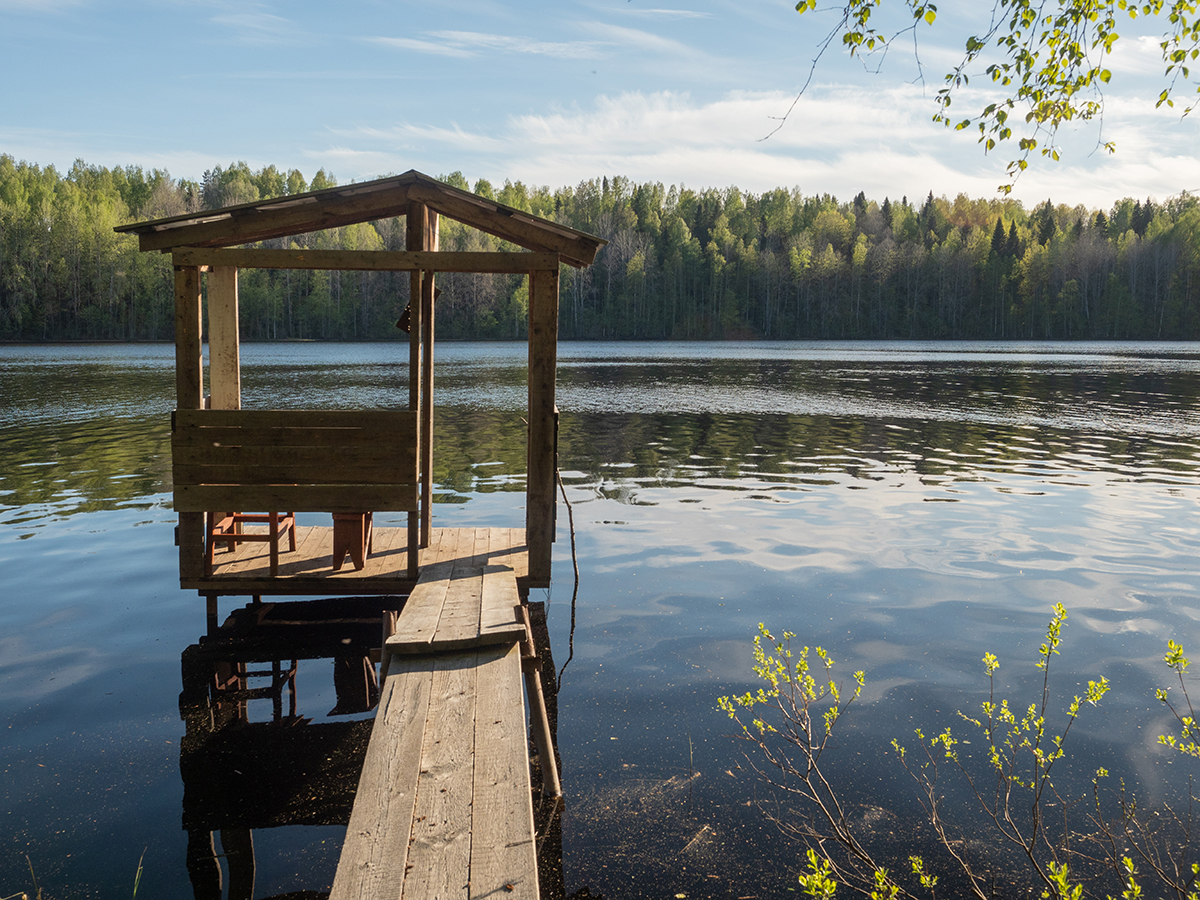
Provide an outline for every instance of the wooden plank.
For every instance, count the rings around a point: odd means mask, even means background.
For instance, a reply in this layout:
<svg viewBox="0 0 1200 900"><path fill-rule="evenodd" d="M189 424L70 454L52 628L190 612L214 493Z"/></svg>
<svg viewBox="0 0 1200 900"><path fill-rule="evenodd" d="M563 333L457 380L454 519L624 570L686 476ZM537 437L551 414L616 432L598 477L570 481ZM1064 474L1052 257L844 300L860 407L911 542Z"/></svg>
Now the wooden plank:
<svg viewBox="0 0 1200 900"><path fill-rule="evenodd" d="M522 640L525 636L525 623L519 614L520 598L512 566L511 530L507 529L488 529L488 560L483 578L480 623L481 641Z"/></svg>
<svg viewBox="0 0 1200 900"><path fill-rule="evenodd" d="M331 900L357 900L399 896L394 889L403 881L408 865L409 842L420 777L421 758L433 684L433 662L427 658L398 658L390 661L345 840L330 896Z"/></svg>
<svg viewBox="0 0 1200 900"><path fill-rule="evenodd" d="M415 807L412 812L412 827L402 897L423 900L427 898L469 898L469 894L475 739L475 721L477 690L476 652L442 654L435 657L429 715L424 734Z"/></svg>
<svg viewBox="0 0 1200 900"><path fill-rule="evenodd" d="M528 550L525 539L525 533L519 529L510 529L510 538L513 551L511 555L515 576L519 579L528 577Z"/></svg>
<svg viewBox="0 0 1200 900"><path fill-rule="evenodd" d="M413 590L400 613L396 631L387 641L387 648L392 651L404 653L425 652L436 631L454 568L453 560L461 530L454 529L445 536L439 548L439 555L434 561L424 563L420 580Z"/></svg>
<svg viewBox="0 0 1200 900"><path fill-rule="evenodd" d="M518 640L524 638L525 626L517 611L520 604L520 599L515 579L509 571L485 574L482 579L481 613L479 630L481 639L489 643L505 639Z"/></svg>
<svg viewBox="0 0 1200 900"><path fill-rule="evenodd" d="M235 267L222 266L210 270L207 276L208 300L209 371L210 377L211 409L236 410L241 407L240 388L239 319L238 306L238 273Z"/></svg>
<svg viewBox="0 0 1200 900"><path fill-rule="evenodd" d="M403 460L371 463L342 464L341 460L326 451L324 461L295 461L283 452L274 464L225 464L221 459L198 465L174 465L172 470L175 485L211 484L237 485L278 484L327 484L367 484L390 485L402 480L406 467Z"/></svg>
<svg viewBox="0 0 1200 900"><path fill-rule="evenodd" d="M477 655L479 692L476 712L475 759L472 817L471 874L471 898L511 897L535 900L539 897L536 850L523 700L521 692L520 650L515 643L505 647L481 649Z"/></svg>
<svg viewBox="0 0 1200 900"><path fill-rule="evenodd" d="M577 267L591 265L601 244L593 237L561 227L515 210L501 209L495 204L480 198L439 190L438 186L416 183L409 187L409 200L422 202L439 213L469 224L476 228L531 250L558 253L565 262Z"/></svg>
<svg viewBox="0 0 1200 900"><path fill-rule="evenodd" d="M273 485L175 485L174 508L179 512L200 512L229 509L328 512L395 511L412 511L418 507L417 484Z"/></svg>
<svg viewBox="0 0 1200 900"><path fill-rule="evenodd" d="M539 269L543 270L558 267L558 254L546 252L438 252L436 245L427 249L395 251L305 250L182 247L173 251L173 262L179 266L189 266L348 271L426 271L505 274L522 274Z"/></svg>
<svg viewBox="0 0 1200 900"><path fill-rule="evenodd" d="M219 443L220 447L214 447L213 442L183 438L173 443L172 458L175 466L191 466L211 464L218 458L222 464L249 466L274 464L280 459L280 448ZM370 466L386 464L406 469L408 459L415 465L415 452L413 448L382 441L363 444L347 443L338 448L338 461L343 466L365 465ZM286 457L289 462L304 463L328 462L330 458L330 447L287 447Z"/></svg>
<svg viewBox="0 0 1200 900"><path fill-rule="evenodd" d="M283 236L334 228L403 214L407 204L407 189L397 183L396 190L382 190L368 195L350 195L338 190L336 196L318 201L316 210L307 205L259 204L239 209L219 211L169 227L139 233L140 251L167 250L177 247L231 246Z"/></svg>
<svg viewBox="0 0 1200 900"><path fill-rule="evenodd" d="M556 487L555 428L556 350L559 294L558 274L556 270L533 272L530 277L529 325L527 483L526 526L530 584L534 587L548 587L550 582Z"/></svg>
<svg viewBox="0 0 1200 900"><path fill-rule="evenodd" d="M188 448L222 448L251 446L282 449L305 448L322 448L327 454L336 453L340 447L352 446L363 448L393 446L398 460L406 458L415 460L415 441L411 433L404 431L378 431L348 428L330 429L274 428L187 428L177 429L172 437L173 447Z"/></svg>
<svg viewBox="0 0 1200 900"><path fill-rule="evenodd" d="M417 420L410 410L365 409L359 410L300 410L290 409L278 410L256 409L250 410L186 409L180 406L175 423L176 429L219 427L235 428L292 429L311 432L319 438L325 429L344 429L393 434L414 434ZM325 435L331 440L339 436L331 430Z"/></svg>
<svg viewBox="0 0 1200 900"><path fill-rule="evenodd" d="M448 587L446 599L432 642L436 648L477 646L479 636L483 567L487 549L486 529L464 529L459 541L459 552Z"/></svg>

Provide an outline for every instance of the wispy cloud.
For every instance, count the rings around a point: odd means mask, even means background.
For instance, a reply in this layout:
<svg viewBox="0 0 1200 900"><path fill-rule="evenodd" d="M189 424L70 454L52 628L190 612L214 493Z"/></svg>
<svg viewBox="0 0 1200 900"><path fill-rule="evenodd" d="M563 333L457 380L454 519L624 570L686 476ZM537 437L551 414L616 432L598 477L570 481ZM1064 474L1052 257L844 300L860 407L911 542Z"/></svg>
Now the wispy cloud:
<svg viewBox="0 0 1200 900"><path fill-rule="evenodd" d="M292 21L282 17L266 13L238 13L215 16L210 21L229 30L233 38L239 42L253 44L269 44L294 43L301 34Z"/></svg>
<svg viewBox="0 0 1200 900"><path fill-rule="evenodd" d="M601 45L596 42L550 42L524 37L457 31L439 31L431 34L448 42L461 46L503 50L511 52L544 55L560 58L597 58L601 52Z"/></svg>
<svg viewBox="0 0 1200 900"><path fill-rule="evenodd" d="M431 40L408 38L370 37L367 41L399 49L453 57L477 56L486 51L539 55L565 59L586 59L599 58L603 53L603 44L593 41L557 42L540 40L532 37L475 32L443 30L423 33Z"/></svg>
<svg viewBox="0 0 1200 900"><path fill-rule="evenodd" d="M626 8L620 8L616 10L624 14L639 17L661 19L703 19L712 18L712 13L693 10L662 8L641 9L627 4Z"/></svg>
<svg viewBox="0 0 1200 900"><path fill-rule="evenodd" d="M626 48L655 53L679 56L693 56L697 53L695 49L679 41L643 30L601 22L589 22L582 27L595 34L603 36L612 43Z"/></svg>
<svg viewBox="0 0 1200 900"><path fill-rule="evenodd" d="M368 43L373 43L399 50L405 50L442 56L463 58L475 55L468 49L443 42L430 41L408 38L378 37L370 37L365 39Z"/></svg>
<svg viewBox="0 0 1200 900"><path fill-rule="evenodd" d="M0 0L0 10L10 10L47 13L58 13L66 9L81 6L85 0Z"/></svg>

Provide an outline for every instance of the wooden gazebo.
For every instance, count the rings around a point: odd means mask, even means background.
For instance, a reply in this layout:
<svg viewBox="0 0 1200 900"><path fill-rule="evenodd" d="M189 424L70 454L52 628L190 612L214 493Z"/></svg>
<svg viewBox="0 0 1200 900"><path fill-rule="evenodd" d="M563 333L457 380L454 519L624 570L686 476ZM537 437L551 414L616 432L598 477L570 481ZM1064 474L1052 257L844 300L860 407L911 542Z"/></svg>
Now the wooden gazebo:
<svg viewBox="0 0 1200 900"><path fill-rule="evenodd" d="M124 226L116 231L137 233L142 251L172 252L175 276L176 408L172 424L174 500L177 513L181 587L206 595L213 616L218 595L406 594L424 562L419 549L430 547L435 296L435 272L520 273L529 274L527 490L524 541L528 554L527 587L544 587L550 584L556 481L556 354L560 264L590 266L604 240L455 188L412 170L400 176ZM241 406L237 271L241 268L410 271L410 346L407 408L367 410L248 410ZM269 565L260 550L252 561L244 552L213 556L214 511L270 511L280 521L290 512L335 513L335 528L308 529L297 553L280 556L273 540ZM284 250L240 245L397 216L406 216L406 251ZM319 563L333 553L309 544L332 538L339 516L367 530L352 537L360 542L370 539L371 512L407 512L407 527L383 538L376 530L374 559L361 568L336 571ZM441 252L438 248L438 216L447 216L523 248L526 252ZM201 345L203 329L202 279L207 286L209 377L205 385ZM250 532L231 529L227 546L237 549ZM285 541L298 538L294 524Z"/></svg>

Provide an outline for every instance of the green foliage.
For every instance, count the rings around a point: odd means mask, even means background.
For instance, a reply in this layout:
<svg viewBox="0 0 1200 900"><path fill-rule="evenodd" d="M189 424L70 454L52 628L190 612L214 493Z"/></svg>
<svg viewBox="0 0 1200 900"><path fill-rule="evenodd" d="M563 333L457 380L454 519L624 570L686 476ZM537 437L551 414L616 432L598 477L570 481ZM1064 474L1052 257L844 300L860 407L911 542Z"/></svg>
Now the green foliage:
<svg viewBox="0 0 1200 900"><path fill-rule="evenodd" d="M928 196L917 210L908 201L876 203L861 193L850 202L781 189L754 196L737 188L695 190L615 176L556 190L506 180L499 189L481 178L475 189L511 206L599 235L609 241L589 269L562 268L560 334L565 339L875 338L1200 339L1200 204L1188 194L1160 203L1122 199L1107 213L1043 202L1029 213L1016 201ZM107 169L76 162L66 174L0 156L0 340L164 340L173 332L173 284L169 257L138 253L135 238L111 232L115 225L331 186L336 179L320 170L309 184L298 170L252 169L243 161L208 170L199 184L134 167ZM395 339L394 323L407 302L408 278L404 274L248 270L239 284L244 339ZM520 276L439 273L438 333L445 338L523 339L527 301ZM264 243L302 248L403 249L404 222L394 218ZM443 218L439 244L446 250L484 251L517 248ZM465 190L468 179L456 171L443 180Z"/></svg>
<svg viewBox="0 0 1200 900"><path fill-rule="evenodd" d="M1142 0L1058 0L1049 4L1040 0L998 0L986 30L965 36L963 59L945 75L937 96L934 120L957 130L976 128L986 153L1002 143L1015 141L1018 155L1007 164L1011 180L1026 169L1031 153L1057 161L1061 153L1054 140L1062 124L1102 117L1104 106L1102 87L1110 82L1113 73L1106 63L1120 37L1118 23L1152 15L1166 21L1160 45L1165 83L1154 105L1173 106L1177 87L1191 78L1190 64L1200 57L1200 18L1195 0ZM893 35L879 29L873 22L882 0L845 0L839 20L821 48L822 53L836 37L853 57L883 50L899 35L936 21L937 7L923 0L902 0L908 24ZM1000 91L1001 98L962 118L950 111L956 94L967 86L977 66ZM817 8L815 0L800 0L796 8L801 15ZM1012 189L1011 181L999 188L1006 194ZM1108 151L1116 150L1112 142L1102 143ZM1184 115L1194 107L1195 99L1186 105Z"/></svg>

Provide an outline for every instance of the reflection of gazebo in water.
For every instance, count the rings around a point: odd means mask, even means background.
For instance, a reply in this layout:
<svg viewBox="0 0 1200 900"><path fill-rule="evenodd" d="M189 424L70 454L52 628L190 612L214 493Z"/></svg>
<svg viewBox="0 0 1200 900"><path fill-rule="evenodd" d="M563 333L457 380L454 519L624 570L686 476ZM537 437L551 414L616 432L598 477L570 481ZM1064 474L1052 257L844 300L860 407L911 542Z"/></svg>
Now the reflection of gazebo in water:
<svg viewBox="0 0 1200 900"><path fill-rule="evenodd" d="M173 470L182 587L205 595L212 624L221 595L407 594L424 563L442 559L442 536L431 529L433 362L436 271L529 274L528 459L524 545L507 548L508 556L528 554L527 588L549 586L555 511L556 436L555 375L560 262L580 268L590 264L605 241L444 184L414 171L395 177L117 228L138 235L142 251L172 252L175 272L177 410L173 417ZM346 410L250 410L241 408L237 278L238 268L410 271L408 409ZM401 215L406 217L406 251L291 250L230 247ZM446 215L531 252L438 252L438 215ZM372 529L372 512L407 512L408 529ZM202 275L207 281L209 380L205 386L202 357ZM332 527L295 527L294 512L333 513ZM342 567L339 559L348 549L355 565Z"/></svg>

